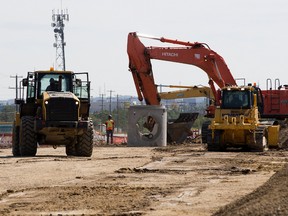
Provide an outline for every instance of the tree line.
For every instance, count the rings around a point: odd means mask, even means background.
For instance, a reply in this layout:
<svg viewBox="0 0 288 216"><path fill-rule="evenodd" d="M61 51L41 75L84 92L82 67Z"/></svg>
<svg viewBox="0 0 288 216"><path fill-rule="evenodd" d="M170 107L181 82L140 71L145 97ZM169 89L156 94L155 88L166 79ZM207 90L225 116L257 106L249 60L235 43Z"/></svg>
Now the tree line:
<svg viewBox="0 0 288 216"><path fill-rule="evenodd" d="M0 105L0 122L13 122L15 117L16 107L16 105Z"/></svg>

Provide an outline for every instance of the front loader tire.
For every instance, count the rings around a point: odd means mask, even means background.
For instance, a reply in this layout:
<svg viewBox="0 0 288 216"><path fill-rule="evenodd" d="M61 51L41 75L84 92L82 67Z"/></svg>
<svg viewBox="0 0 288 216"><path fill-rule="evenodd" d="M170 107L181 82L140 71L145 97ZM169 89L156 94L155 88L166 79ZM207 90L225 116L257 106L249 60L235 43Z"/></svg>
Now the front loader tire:
<svg viewBox="0 0 288 216"><path fill-rule="evenodd" d="M75 147L76 153L77 156L90 157L91 157L93 150L93 122L91 121L89 121L88 129L84 131L84 133L78 137L78 142L77 142Z"/></svg>
<svg viewBox="0 0 288 216"><path fill-rule="evenodd" d="M76 154L75 145L75 141L74 141L71 143L66 145L65 147L66 151L66 155L69 156L75 156Z"/></svg>
<svg viewBox="0 0 288 216"><path fill-rule="evenodd" d="M18 125L17 127L14 121L13 126L12 142L12 153L14 157L16 157L21 156L20 151L19 140L20 132L20 128Z"/></svg>
<svg viewBox="0 0 288 216"><path fill-rule="evenodd" d="M20 141L19 145L20 149L20 155L23 156L35 156L37 151L37 141L36 134L34 131L34 117L30 116L24 116L21 118L20 131Z"/></svg>

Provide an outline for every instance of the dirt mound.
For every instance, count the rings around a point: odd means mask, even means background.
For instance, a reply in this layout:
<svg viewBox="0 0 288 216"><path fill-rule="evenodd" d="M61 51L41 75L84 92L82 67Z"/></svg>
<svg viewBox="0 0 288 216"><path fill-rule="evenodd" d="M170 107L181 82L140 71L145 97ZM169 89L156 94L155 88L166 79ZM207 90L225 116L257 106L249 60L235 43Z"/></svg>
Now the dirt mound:
<svg viewBox="0 0 288 216"><path fill-rule="evenodd" d="M284 216L288 215L288 205L287 207L288 199L288 164L286 164L283 169L279 171L275 174L263 185L250 194L222 208L214 214L214 216L245 215L255 215L253 216L262 215L273 215Z"/></svg>

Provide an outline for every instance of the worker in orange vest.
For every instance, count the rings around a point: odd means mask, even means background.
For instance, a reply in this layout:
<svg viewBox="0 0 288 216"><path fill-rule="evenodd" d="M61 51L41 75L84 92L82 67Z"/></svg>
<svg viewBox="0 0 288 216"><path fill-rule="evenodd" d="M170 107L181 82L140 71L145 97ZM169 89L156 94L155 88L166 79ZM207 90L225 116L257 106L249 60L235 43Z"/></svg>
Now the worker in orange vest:
<svg viewBox="0 0 288 216"><path fill-rule="evenodd" d="M114 124L114 120L112 119L112 115L109 115L108 118L109 119L105 122L106 128L107 144L109 144L109 137L111 137L111 144L113 144L113 138Z"/></svg>

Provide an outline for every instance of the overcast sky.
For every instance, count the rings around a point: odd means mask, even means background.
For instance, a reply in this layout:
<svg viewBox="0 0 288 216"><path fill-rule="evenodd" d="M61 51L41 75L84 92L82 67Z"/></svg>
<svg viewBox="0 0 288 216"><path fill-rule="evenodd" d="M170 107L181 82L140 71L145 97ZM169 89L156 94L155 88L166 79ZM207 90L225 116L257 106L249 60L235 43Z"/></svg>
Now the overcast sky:
<svg viewBox="0 0 288 216"><path fill-rule="evenodd" d="M144 0L107 0L103 1L93 0L62 0L62 9L68 9L70 21L65 24L66 58L66 69L76 72L89 71L92 84L91 96L108 95L111 89L114 95L137 95L131 75L128 71L127 40L127 33L137 31L141 33L185 41L206 43L215 51L223 57L235 78L246 78L246 83L251 82L259 83L262 89L266 89L266 78L279 78L282 84L288 84L288 52L288 0L208 0L204 1L196 0ZM61 0L0 0L1 4L0 22L1 36L0 44L1 68L0 77L2 82L0 89L0 100L15 98L15 91L8 87L15 87L15 79L9 77L17 75L25 77L28 71L41 70L47 70L55 63L56 51L53 46L54 40L54 34L51 26L53 9L61 9ZM152 62L155 79L157 84L194 85L207 85L208 79L204 72L194 66L153 60ZM167 46L167 44L144 39L143 43L148 46L152 45Z"/></svg>

